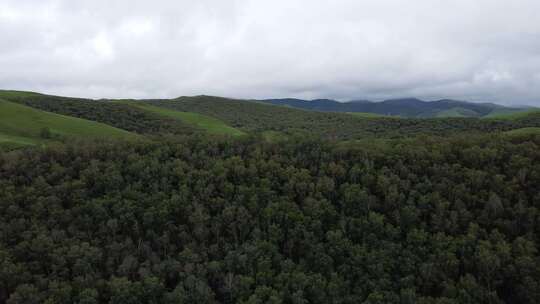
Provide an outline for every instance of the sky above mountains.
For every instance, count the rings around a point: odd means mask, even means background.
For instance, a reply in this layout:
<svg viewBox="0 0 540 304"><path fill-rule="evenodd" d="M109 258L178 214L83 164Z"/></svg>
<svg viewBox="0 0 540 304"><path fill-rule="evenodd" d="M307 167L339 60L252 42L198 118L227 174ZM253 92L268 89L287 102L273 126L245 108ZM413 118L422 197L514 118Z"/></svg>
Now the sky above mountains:
<svg viewBox="0 0 540 304"><path fill-rule="evenodd" d="M448 98L478 101L491 101L509 105L524 104L540 106L540 0L415 0L347 0L325 1L320 0L272 1L243 0L219 1L186 1L82 0L78 1L44 0L1 0L0 10L0 88L39 91L52 94L91 97L142 98L205 94L245 98L297 97L301 98L368 99L377 100L410 96L428 99Z"/></svg>

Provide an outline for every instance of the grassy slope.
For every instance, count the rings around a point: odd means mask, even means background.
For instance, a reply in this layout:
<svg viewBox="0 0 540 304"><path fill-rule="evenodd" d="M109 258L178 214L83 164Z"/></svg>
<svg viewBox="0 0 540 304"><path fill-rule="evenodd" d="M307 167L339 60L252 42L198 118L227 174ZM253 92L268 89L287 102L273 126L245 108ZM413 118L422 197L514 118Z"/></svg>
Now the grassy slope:
<svg viewBox="0 0 540 304"><path fill-rule="evenodd" d="M193 130L192 126L188 124L184 124L175 119L152 113L148 111L125 104L103 100L98 101L89 99L79 98L75 98L18 92L12 94L8 91L0 91L0 99L13 102L44 111L72 117L74 117L102 123L116 128L139 134L191 134Z"/></svg>
<svg viewBox="0 0 540 304"><path fill-rule="evenodd" d="M540 110L538 109L530 109L530 110L507 112L493 112L483 118L487 118L492 119L509 120L514 120L518 119L525 118L532 114L539 114Z"/></svg>
<svg viewBox="0 0 540 304"><path fill-rule="evenodd" d="M45 141L36 138L24 137L20 136L16 136L4 134L0 131L0 148L4 147L5 148L15 148L38 144Z"/></svg>
<svg viewBox="0 0 540 304"><path fill-rule="evenodd" d="M43 95L39 93L25 91L5 90L0 90L0 98L6 99L7 100L15 98L20 98L31 97L39 96Z"/></svg>
<svg viewBox="0 0 540 304"><path fill-rule="evenodd" d="M372 113L360 112L359 112L346 112L349 114L356 117L363 118L372 118L389 117L381 114Z"/></svg>
<svg viewBox="0 0 540 304"><path fill-rule="evenodd" d="M265 131L261 133L263 139L269 142L278 142L287 139L287 135L281 132L273 131Z"/></svg>
<svg viewBox="0 0 540 304"><path fill-rule="evenodd" d="M123 138L130 139L138 137L132 133L103 124L95 122L77 118L46 112L11 102L0 100L0 141L21 144L34 144L45 141L40 136L40 131L44 128L49 128L53 135L65 136L90 137L97 138L101 137L112 138Z"/></svg>
<svg viewBox="0 0 540 304"><path fill-rule="evenodd" d="M506 135L515 136L519 136L536 135L540 135L540 127L528 127L524 128L521 128L512 130L505 132Z"/></svg>
<svg viewBox="0 0 540 304"><path fill-rule="evenodd" d="M186 123L194 125L199 128L203 129L212 134L222 134L234 136L238 136L245 135L245 133L224 123L224 122L216 118L196 113L188 112L183 112L155 106L140 102L129 102L128 104L145 110L150 112L179 120Z"/></svg>
<svg viewBox="0 0 540 304"><path fill-rule="evenodd" d="M480 115L476 112L468 109L462 108L457 107L457 108L448 109L448 110L441 111L435 114L435 117L441 118L444 117L477 117Z"/></svg>

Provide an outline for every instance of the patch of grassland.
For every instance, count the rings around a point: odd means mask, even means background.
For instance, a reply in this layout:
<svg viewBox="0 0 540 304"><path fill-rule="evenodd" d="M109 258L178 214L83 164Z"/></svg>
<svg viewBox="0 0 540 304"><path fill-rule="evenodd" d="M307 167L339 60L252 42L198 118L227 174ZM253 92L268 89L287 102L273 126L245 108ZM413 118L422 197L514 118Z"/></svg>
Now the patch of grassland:
<svg viewBox="0 0 540 304"><path fill-rule="evenodd" d="M389 116L374 113L358 112L348 112L348 114L349 114L356 117L361 118L376 118L387 117Z"/></svg>
<svg viewBox="0 0 540 304"><path fill-rule="evenodd" d="M281 141L287 139L287 135L281 132L275 131L270 131L265 131L261 133L263 139L267 141L272 143Z"/></svg>
<svg viewBox="0 0 540 304"><path fill-rule="evenodd" d="M41 95L41 94L33 92L22 91L10 90L0 90L0 98L7 99L20 98L37 96Z"/></svg>
<svg viewBox="0 0 540 304"><path fill-rule="evenodd" d="M521 128L508 131L504 132L506 135L515 136L521 136L536 135L540 135L540 127L527 127L525 128Z"/></svg>
<svg viewBox="0 0 540 304"><path fill-rule="evenodd" d="M43 111L19 104L6 101L0 99L0 134L3 142L9 142L23 144L35 144L42 141L59 137L105 138L115 138L132 139L139 138L135 134L100 123L87 120ZM50 136L44 137L43 131L46 129Z"/></svg>
<svg viewBox="0 0 540 304"><path fill-rule="evenodd" d="M246 133L240 130L226 124L222 121L216 118L215 118L201 114L190 112L182 112L160 107L154 106L140 102L129 102L128 104L145 110L157 114L167 117L176 119L195 126L206 131L211 134L219 134L237 136L245 135Z"/></svg>
<svg viewBox="0 0 540 304"><path fill-rule="evenodd" d="M515 120L528 117L529 115L536 114L540 114L540 110L538 109L532 109L528 110L514 112L497 112L491 113L484 117L485 118L489 119L506 120Z"/></svg>
<svg viewBox="0 0 540 304"><path fill-rule="evenodd" d="M468 109L456 107L457 108L453 108L436 113L435 117L441 118L448 117L476 117L480 115L476 112Z"/></svg>

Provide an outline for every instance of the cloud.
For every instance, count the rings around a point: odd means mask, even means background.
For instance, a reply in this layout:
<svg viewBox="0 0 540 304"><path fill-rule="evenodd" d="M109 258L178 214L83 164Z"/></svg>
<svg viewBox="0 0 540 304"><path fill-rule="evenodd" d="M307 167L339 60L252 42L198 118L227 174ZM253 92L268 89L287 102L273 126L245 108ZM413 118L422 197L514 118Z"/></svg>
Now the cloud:
<svg viewBox="0 0 540 304"><path fill-rule="evenodd" d="M305 98L380 99L410 96L425 98L450 98L518 104L540 105L540 20L536 17L540 4L538 0L452 0L365 0L336 0L258 1L254 0L212 1L168 1L98 0L91 1L43 0L38 1L4 0L0 10L0 88L35 90L55 94L94 97L122 97L143 98L201 94L210 94L246 98L264 98L288 96Z"/></svg>

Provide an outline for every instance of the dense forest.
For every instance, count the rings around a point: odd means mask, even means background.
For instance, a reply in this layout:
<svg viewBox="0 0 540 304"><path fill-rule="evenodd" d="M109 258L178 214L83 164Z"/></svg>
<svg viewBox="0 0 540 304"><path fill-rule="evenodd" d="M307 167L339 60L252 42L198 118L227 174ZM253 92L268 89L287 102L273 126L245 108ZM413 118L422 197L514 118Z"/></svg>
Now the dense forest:
<svg viewBox="0 0 540 304"><path fill-rule="evenodd" d="M181 111L193 112L216 117L236 127L253 132L259 132L271 130L291 134L300 133L332 139L346 140L377 136L377 137L396 138L428 134L445 136L467 132L479 133L504 131L526 127L540 127L540 112L531 114L515 120L498 120L471 118L417 118L402 119L391 117L365 118L359 118L349 114L341 113L308 111L244 100L237 100L208 96L198 96L196 97L183 97L172 100L150 100L144 101L154 105Z"/></svg>
<svg viewBox="0 0 540 304"><path fill-rule="evenodd" d="M237 139L210 137L195 134L149 142L83 141L0 153L0 303L390 303L540 303L540 261L538 251L540 236L540 136L463 135L444 138L426 136L388 141L342 144L318 138L292 137L274 144L251 135Z"/></svg>

